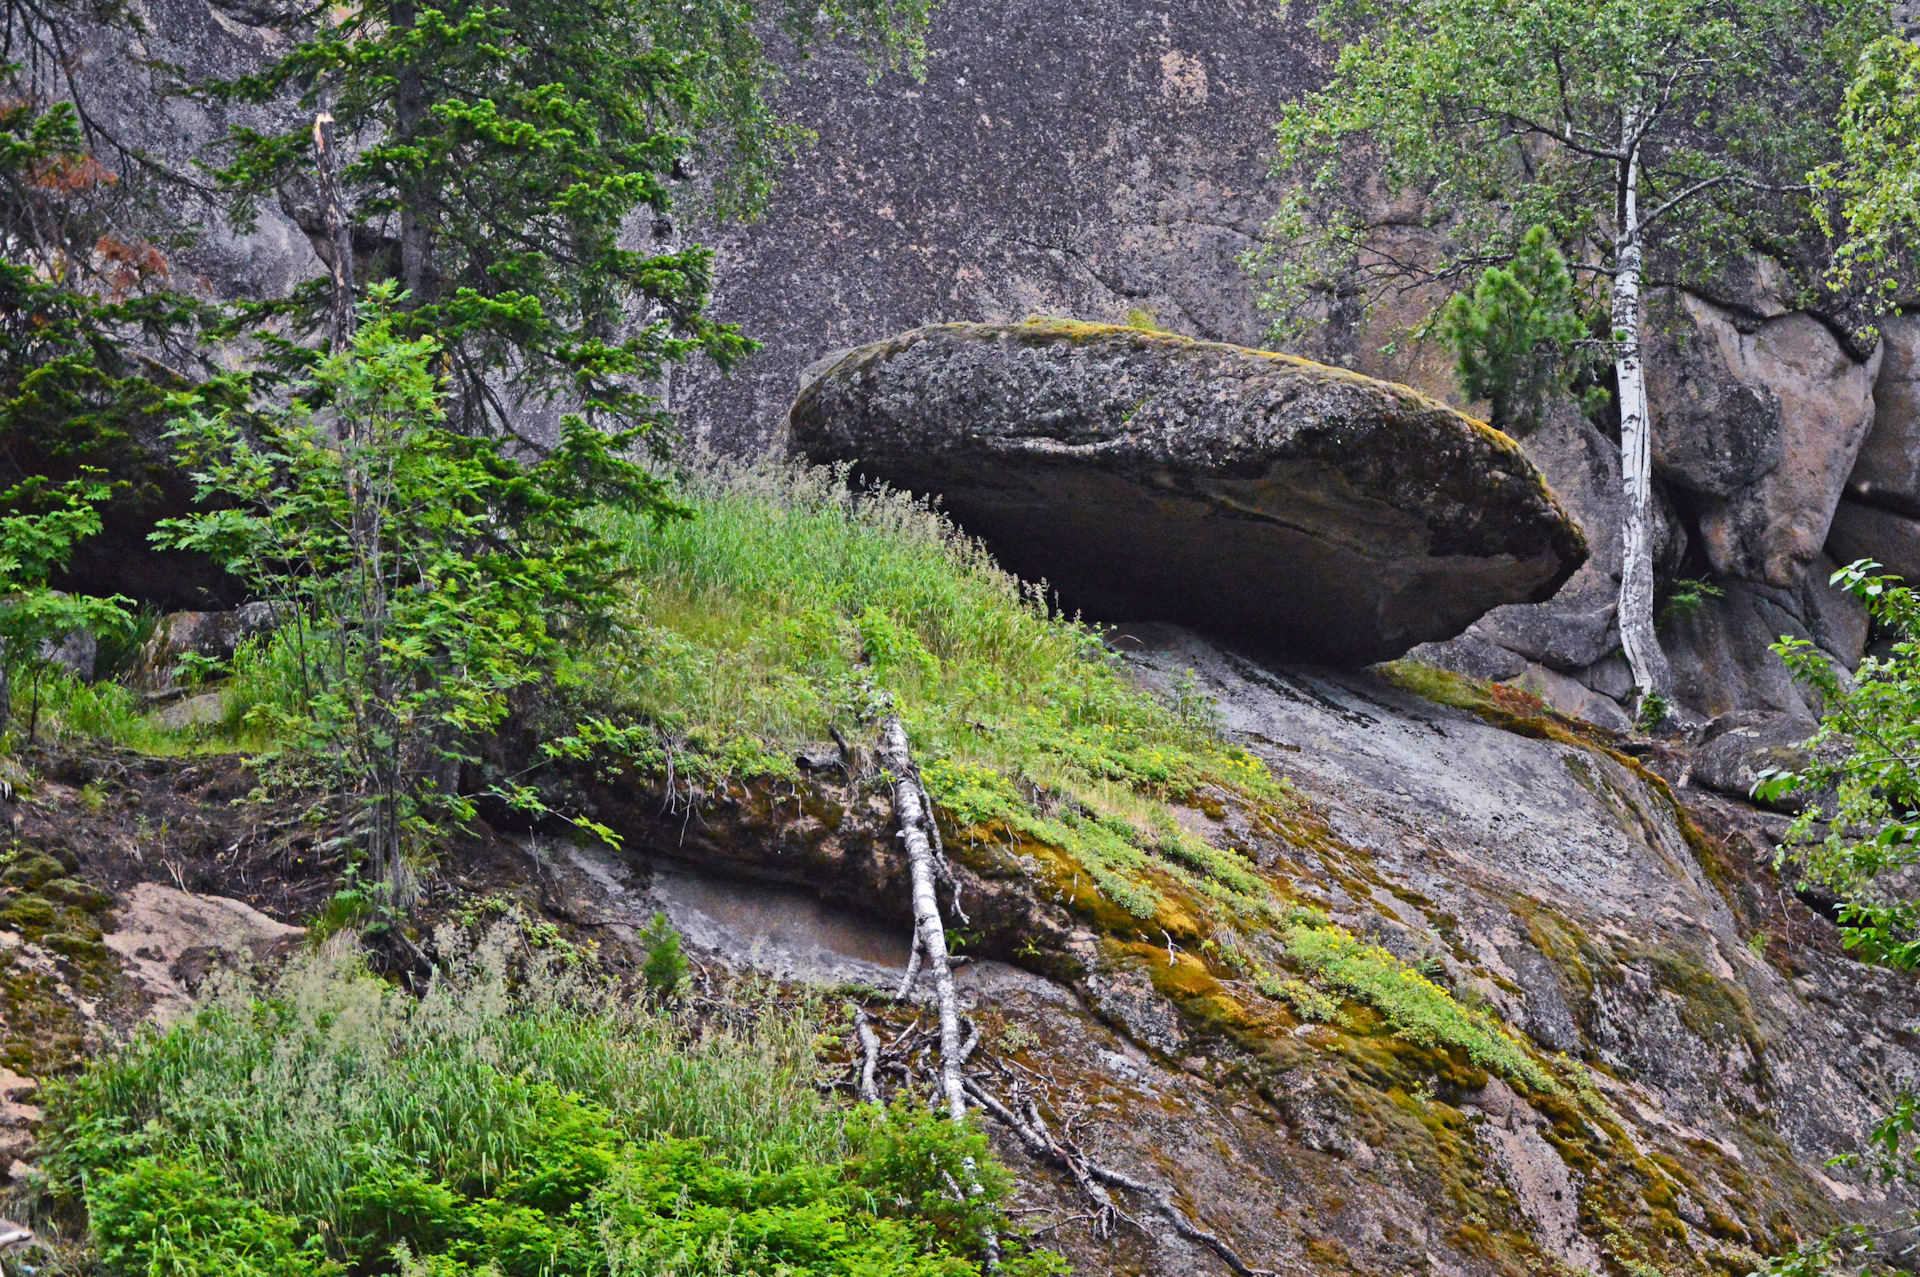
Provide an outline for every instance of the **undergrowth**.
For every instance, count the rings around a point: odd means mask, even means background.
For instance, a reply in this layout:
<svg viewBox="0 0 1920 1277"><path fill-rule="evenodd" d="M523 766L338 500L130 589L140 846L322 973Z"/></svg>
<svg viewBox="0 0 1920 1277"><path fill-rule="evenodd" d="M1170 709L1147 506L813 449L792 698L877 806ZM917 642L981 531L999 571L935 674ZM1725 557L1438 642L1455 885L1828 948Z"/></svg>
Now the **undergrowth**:
<svg viewBox="0 0 1920 1277"><path fill-rule="evenodd" d="M814 1089L816 1013L748 990L732 1015L697 1027L646 999L630 999L551 958L525 957L518 930L504 922L472 945L449 926L436 939L446 961L425 997L414 998L365 973L356 952L336 942L297 960L267 988L226 987L170 1033L149 1032L55 1091L43 1146L44 1212L85 1218L105 1273L300 1277L337 1272L564 1277L575 1274L898 1274L969 1277L988 1227L1007 1232L999 1207L1009 1185L978 1131L908 1107L835 1107ZM1052 1256L1010 1256L1011 1273L1056 1272ZM954 1195L947 1184L976 1173L982 1193Z"/></svg>

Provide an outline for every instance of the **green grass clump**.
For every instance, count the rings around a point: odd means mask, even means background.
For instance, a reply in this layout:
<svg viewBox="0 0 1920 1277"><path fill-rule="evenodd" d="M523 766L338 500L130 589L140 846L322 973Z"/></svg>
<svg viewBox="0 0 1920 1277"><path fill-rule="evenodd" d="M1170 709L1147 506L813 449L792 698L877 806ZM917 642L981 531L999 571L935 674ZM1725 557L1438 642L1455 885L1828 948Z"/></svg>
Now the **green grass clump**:
<svg viewBox="0 0 1920 1277"><path fill-rule="evenodd" d="M1558 1094L1561 1088L1493 1018L1462 1006L1445 990L1383 948L1366 944L1339 926L1295 922L1286 932L1288 954L1322 981L1377 1010L1395 1034L1419 1046L1459 1048L1477 1065L1536 1092Z"/></svg>
<svg viewBox="0 0 1920 1277"><path fill-rule="evenodd" d="M814 1087L816 1016L749 996L738 1028L693 1028L647 1001L630 1002L556 961L518 959L519 931L503 923L473 946L448 928L436 939L449 960L417 1000L366 974L358 958L335 943L293 963L269 988L220 993L170 1033L148 1032L56 1092L41 1159L55 1206L83 1207L105 1273L318 1275L342 1271L554 1277L608 1273L875 1272L970 1277L987 1227L1006 1228L997 1205L1009 1187L977 1129L941 1121L911 1105L884 1112L831 1105ZM966 1179L970 1158L984 1191L956 1200L945 1184ZM1052 1272L1050 1256L1018 1257L1014 1272Z"/></svg>
<svg viewBox="0 0 1920 1277"><path fill-rule="evenodd" d="M746 735L768 743L824 740L830 726L854 735L869 728L880 691L898 708L922 757L969 761L1040 782L1180 795L1210 782L1278 793L1264 766L1129 682L1095 631L1048 610L1041 588L1021 583L926 503L893 491L855 492L842 471L763 464L753 469L698 472L682 493L693 517L656 525L639 516L610 518L604 532L624 546L635 594L629 634L586 676L621 707L683 737L716 741Z"/></svg>
<svg viewBox="0 0 1920 1277"><path fill-rule="evenodd" d="M11 712L2 749L10 755L30 739L41 744L98 741L151 752L164 752L168 743L166 734L154 724L140 695L113 681L85 682L64 669L57 668L44 672L32 687L19 682L11 686Z"/></svg>
<svg viewBox="0 0 1920 1277"><path fill-rule="evenodd" d="M1169 907L1165 888L1184 889L1182 894L1215 905L1218 916L1231 921L1249 921L1273 916L1275 906L1267 885L1239 856L1218 850L1174 825L1163 811L1148 811L1148 833L1121 815L1096 813L1071 803L1061 803L1053 816L1040 816L1004 775L990 768L938 759L921 770L929 793L963 828L1000 827L1067 853L1088 875L1103 895L1138 920L1152 919Z"/></svg>
<svg viewBox="0 0 1920 1277"><path fill-rule="evenodd" d="M1104 896L1137 919L1154 916L1170 883L1233 912L1259 908L1267 888L1244 862L1176 829L1166 808L1210 787L1281 805L1290 795L1257 758L1224 742L1208 716L1161 700L1131 682L1096 630L1048 609L1043 589L1018 581L928 504L893 490L855 492L844 471L768 464L696 473L683 492L692 517L658 525L638 517L609 519L605 532L625 548L634 604L625 635L572 673L582 698L618 720L649 725L646 740L626 737L643 769L676 750L675 774L710 781L759 768L776 775L801 742L868 736L885 705L901 713L938 802L966 807L969 784L988 806L957 817L964 826L995 820L1071 855Z"/></svg>

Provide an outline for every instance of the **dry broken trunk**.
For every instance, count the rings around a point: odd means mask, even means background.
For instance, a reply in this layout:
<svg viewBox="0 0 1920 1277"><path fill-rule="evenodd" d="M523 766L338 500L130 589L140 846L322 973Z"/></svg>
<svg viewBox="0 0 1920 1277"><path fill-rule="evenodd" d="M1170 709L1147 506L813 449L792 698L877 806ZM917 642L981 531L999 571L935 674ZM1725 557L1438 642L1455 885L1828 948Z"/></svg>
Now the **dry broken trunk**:
<svg viewBox="0 0 1920 1277"><path fill-rule="evenodd" d="M965 1119L966 1101L961 1069L962 1040L951 962L938 903L937 882L942 875L931 835L933 813L913 762L906 734L898 716L890 716L884 724L879 758L893 778L894 807L910 865L916 951L931 975L939 1017L942 1088L950 1118L957 1123Z"/></svg>

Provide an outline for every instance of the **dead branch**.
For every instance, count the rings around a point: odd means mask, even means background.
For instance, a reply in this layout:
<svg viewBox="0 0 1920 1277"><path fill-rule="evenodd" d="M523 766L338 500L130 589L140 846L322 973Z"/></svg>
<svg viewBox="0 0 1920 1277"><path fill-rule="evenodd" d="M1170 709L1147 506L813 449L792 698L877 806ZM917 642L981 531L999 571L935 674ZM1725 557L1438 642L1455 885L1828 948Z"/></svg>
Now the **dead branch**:
<svg viewBox="0 0 1920 1277"><path fill-rule="evenodd" d="M893 778L894 805L910 866L917 953L923 957L932 978L940 1025L941 1080L949 1116L954 1122L963 1122L967 1106L961 1072L959 1014L947 944L935 889L942 865L928 830L934 824L930 805L913 762L905 730L897 716L890 716L884 724L880 750L881 761Z"/></svg>
<svg viewBox="0 0 1920 1277"><path fill-rule="evenodd" d="M865 1010L861 1009L855 1014L856 1030L863 1049L863 1062L859 1079L859 1094L863 1102L879 1105L880 1099L875 1080L875 1075L879 1053L879 1042Z"/></svg>
<svg viewBox="0 0 1920 1277"><path fill-rule="evenodd" d="M1273 1277L1271 1270L1251 1268L1222 1238L1196 1224L1178 1207L1169 1189L1143 1182L1091 1160L1073 1141L1056 1139L1047 1127L1037 1107L1029 1097L1027 1118L1022 1118L975 1079L965 1078L966 1092L1013 1132L1030 1154L1069 1173L1095 1208L1096 1227L1105 1221L1101 1217L1122 1219L1139 1227L1139 1223L1120 1209L1106 1190L1106 1185L1137 1193L1151 1201L1182 1237L1208 1248L1239 1277Z"/></svg>

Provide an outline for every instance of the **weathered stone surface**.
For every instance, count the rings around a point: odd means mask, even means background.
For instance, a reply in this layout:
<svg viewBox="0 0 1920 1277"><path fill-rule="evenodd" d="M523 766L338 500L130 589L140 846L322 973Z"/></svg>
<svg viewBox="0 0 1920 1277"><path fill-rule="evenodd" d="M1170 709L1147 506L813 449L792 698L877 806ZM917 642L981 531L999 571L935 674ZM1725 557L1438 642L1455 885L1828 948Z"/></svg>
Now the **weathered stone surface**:
<svg viewBox="0 0 1920 1277"><path fill-rule="evenodd" d="M1536 695L1553 708L1571 716L1580 718L1622 733L1632 729L1632 721L1617 702L1570 677L1539 665L1530 665L1520 675L1508 681L1514 686Z"/></svg>
<svg viewBox="0 0 1920 1277"><path fill-rule="evenodd" d="M1796 940L1791 971L1757 957L1738 918L1759 898L1686 841L1666 801L1638 773L1599 753L1494 730L1474 717L1409 697L1368 677L1257 663L1194 637L1157 627L1123 649L1158 687L1193 671L1232 735L1328 810L1330 828L1372 876L1363 884L1329 873L1316 904L1398 953L1434 954L1457 991L1471 990L1542 1044L1596 1064L1593 1076L1643 1152L1678 1142L1698 1169L1762 1165L1751 1113L1785 1141L1779 1166L1809 1186L1811 1201L1841 1212L1881 1210L1848 1173L1821 1166L1831 1150L1853 1147L1879 1110L1866 1064L1920 1068L1920 1043L1903 1029L1854 1055L1858 1015L1889 1024L1878 998L1914 999L1912 981L1845 960L1834 945L1800 968L1812 945ZM1508 1178L1556 1178L1552 1162L1511 1140L1535 1118L1491 1089L1470 1103L1500 1123L1487 1142ZM1515 1186L1534 1235L1549 1253L1573 1256L1591 1231L1554 1209L1552 1194ZM1344 1184L1379 1183L1364 1217L1402 1216L1386 1157L1366 1166L1340 1162ZM1706 1218L1715 1173L1699 1174L1681 1216ZM1352 1260L1358 1271L1394 1272L1383 1243L1371 1243ZM1498 974L1498 982L1467 973L1466 963Z"/></svg>
<svg viewBox="0 0 1920 1277"><path fill-rule="evenodd" d="M178 679L182 658L192 655L214 660L229 660L246 639L270 631L274 626L273 605L255 601L228 612L175 612L162 617L140 655L129 681L135 688L154 698L174 695L182 689Z"/></svg>
<svg viewBox="0 0 1920 1277"><path fill-rule="evenodd" d="M1451 640L1422 644L1408 651L1408 658L1474 678L1494 682L1503 682L1524 674L1531 664L1523 655L1478 636L1470 630Z"/></svg>
<svg viewBox="0 0 1920 1277"><path fill-rule="evenodd" d="M1803 746L1816 727L1810 719L1795 714L1743 712L1723 716L1709 725L1691 759L1690 772L1692 783L1740 799L1748 799L1762 772L1768 769L1798 770L1812 763L1811 754Z"/></svg>
<svg viewBox="0 0 1920 1277"><path fill-rule="evenodd" d="M1740 351L1736 333L1729 352L1725 337L1730 328L1721 311L1689 297L1688 315L1697 310L1706 317L1689 328L1683 322L1666 331L1655 325L1656 337L1649 344L1647 368L1649 398L1656 424L1653 441L1656 472L1669 482L1702 494L1726 497L1759 481L1778 467L1785 458L1781 396L1763 379L1746 379L1737 374L1750 371L1751 351Z"/></svg>
<svg viewBox="0 0 1920 1277"><path fill-rule="evenodd" d="M1475 623L1469 632L1541 664L1563 671L1590 665L1619 645L1615 621L1622 556L1622 528L1624 519L1619 450L1568 404L1555 407L1546 421L1520 444L1585 533L1590 551L1587 561L1548 602L1502 606Z"/></svg>
<svg viewBox="0 0 1920 1277"><path fill-rule="evenodd" d="M794 446L814 462L854 461L868 475L917 492L937 494L963 527L983 537L1010 568L1053 585L1065 606L1100 619L1169 618L1351 666L1392 658L1421 642L1452 637L1494 605L1549 598L1586 557L1581 534L1512 440L1411 391L1295 358L1112 326L1046 322L1014 325L946 325L923 329L851 353L801 393L791 415Z"/></svg>
<svg viewBox="0 0 1920 1277"><path fill-rule="evenodd" d="M1745 320L1691 295L1681 294L1679 310L1694 327L1685 340L1682 372L1656 354L1649 360L1657 445L1665 478L1702 496L1699 526L1707 556L1719 573L1785 588L1794 587L1825 545L1831 518L1874 416L1873 390L1881 356L1856 364L1826 327L1805 313L1758 321ZM1686 387L1720 386L1689 399ZM1669 415L1669 402L1683 405L1678 415Z"/></svg>
<svg viewBox="0 0 1920 1277"><path fill-rule="evenodd" d="M1848 482L1848 493L1858 500L1920 516L1920 316L1897 315L1879 321L1884 357L1874 389L1875 409L1873 426L1863 445Z"/></svg>
<svg viewBox="0 0 1920 1277"><path fill-rule="evenodd" d="M1273 210L1277 188L1267 179L1273 104L1321 82L1325 52L1302 5L1285 12L1267 0L1121 0L1093 5L1047 0L955 0L934 10L925 81L891 75L874 84L856 59L830 48L797 67L780 105L819 138L784 174L766 218L749 225L691 226L689 235L716 247L716 313L767 343L766 350L729 377L703 367L676 374L675 395L696 441L723 451L756 451L779 437L799 371L821 355L931 323L1069 314L1122 322L1137 308L1178 332L1245 345L1259 344L1265 324L1237 261Z"/></svg>
<svg viewBox="0 0 1920 1277"><path fill-rule="evenodd" d="M1830 530L1827 551L1833 560L1843 565L1867 558L1878 562L1890 573L1911 582L1920 582L1920 521L1893 511L1848 500L1840 502Z"/></svg>
<svg viewBox="0 0 1920 1277"><path fill-rule="evenodd" d="M1795 589L1783 590L1741 581L1724 582L1722 598L1705 598L1697 610L1670 617L1660 635L1674 666L1676 693L1681 703L1710 718L1744 710L1790 714L1811 721L1817 714L1806 690L1798 686L1770 645L1784 635L1811 641L1841 666L1850 670L1860 662L1867 631L1864 609L1849 595L1826 585L1833 565L1822 555Z"/></svg>
<svg viewBox="0 0 1920 1277"><path fill-rule="evenodd" d="M152 1016L164 1025L191 1006L191 991L216 964L245 968L287 954L306 933L303 928L282 924L241 901L217 896L193 894L147 881L134 886L115 906L118 929L104 936L101 943L121 957L130 973L154 1002Z"/></svg>

